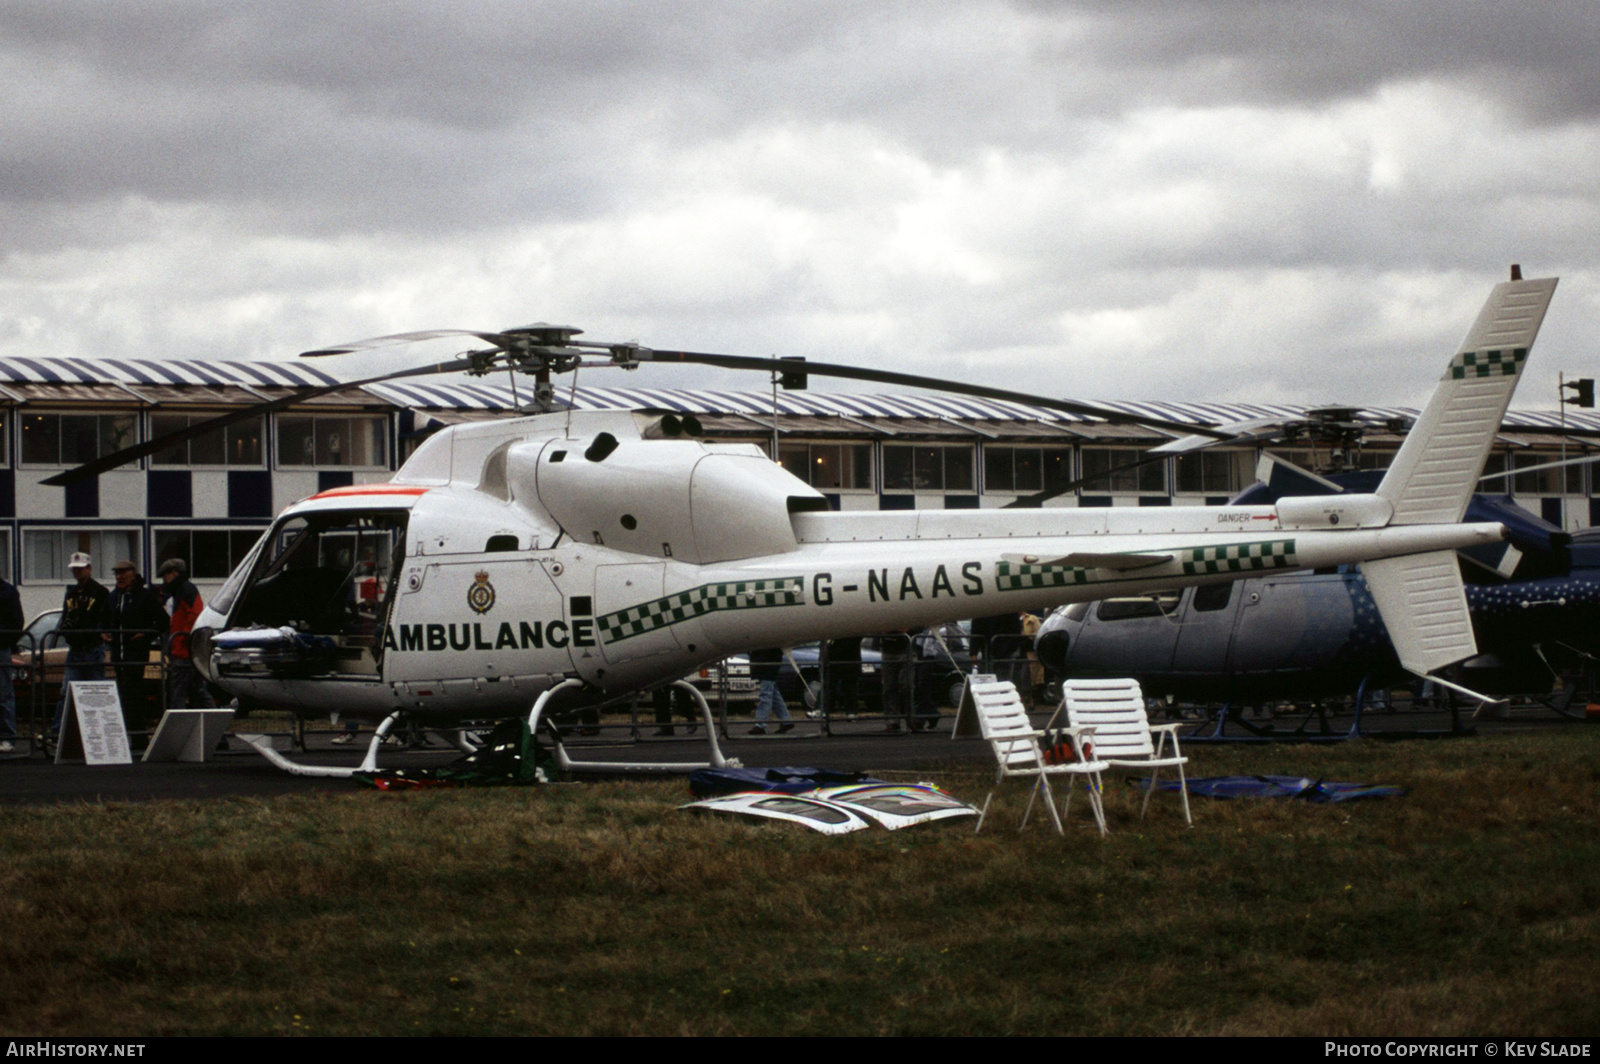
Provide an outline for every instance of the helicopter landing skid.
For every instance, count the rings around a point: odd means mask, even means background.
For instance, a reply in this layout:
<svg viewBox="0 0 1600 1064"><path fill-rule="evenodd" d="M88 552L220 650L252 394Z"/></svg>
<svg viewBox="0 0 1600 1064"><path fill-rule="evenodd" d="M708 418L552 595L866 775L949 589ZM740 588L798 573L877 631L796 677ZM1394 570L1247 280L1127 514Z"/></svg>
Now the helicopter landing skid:
<svg viewBox="0 0 1600 1064"><path fill-rule="evenodd" d="M1353 720L1347 731L1338 731L1331 727L1327 716L1320 704L1307 714L1296 729L1285 731L1278 731L1274 725L1254 725L1244 719L1242 712L1232 716L1233 703L1227 703L1212 717L1182 739L1185 744L1339 743L1357 739L1406 739L1458 737L1476 734L1475 728L1461 724L1459 707L1453 697L1448 700L1451 722L1449 729L1369 730L1363 727L1363 712L1367 708L1369 677L1364 677L1358 687L1353 704ZM1488 702L1487 698L1458 685L1429 676L1450 690L1463 692ZM1226 730L1231 722L1249 734L1229 734ZM1307 730L1314 716L1321 727L1315 732Z"/></svg>
<svg viewBox="0 0 1600 1064"><path fill-rule="evenodd" d="M692 771L707 768L743 768L740 760L727 758L721 753L712 712L702 693L685 680L676 680L672 686L686 689L698 707L704 722L710 749L710 760L705 762L610 762L573 760L567 752L558 729L542 716L548 701L559 691L583 686L582 680L568 679L539 695L528 717L529 732L536 735L541 721L554 739L554 750L559 768L563 773L588 772L611 774L632 774Z"/></svg>
<svg viewBox="0 0 1600 1064"><path fill-rule="evenodd" d="M273 748L270 736L262 734L247 734L238 733L233 736L244 742L275 766L293 775L326 778L352 778L356 773L377 772L377 753L385 737L403 715L399 710L384 719L376 729L361 765L355 768L307 765L293 761Z"/></svg>

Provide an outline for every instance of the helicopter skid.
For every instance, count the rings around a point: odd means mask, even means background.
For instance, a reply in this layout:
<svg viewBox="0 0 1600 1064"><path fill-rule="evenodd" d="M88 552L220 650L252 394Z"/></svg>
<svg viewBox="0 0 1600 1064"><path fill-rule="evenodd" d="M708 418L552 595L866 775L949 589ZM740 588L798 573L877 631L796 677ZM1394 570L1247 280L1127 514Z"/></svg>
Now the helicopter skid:
<svg viewBox="0 0 1600 1064"><path fill-rule="evenodd" d="M243 741L275 766L293 775L311 777L352 779L357 773L377 772L377 753L384 739L403 714L397 710L384 719L374 733L365 756L360 766L353 768L307 765L293 761L273 748L270 736L261 734L236 734L235 737Z"/></svg>
<svg viewBox="0 0 1600 1064"><path fill-rule="evenodd" d="M672 685L687 690L700 710L710 747L710 760L703 762L610 762L573 760L567 752L559 731L548 721L543 721L554 740L555 754L562 773L587 772L605 774L635 774L691 771L708 768L743 768L740 760L726 758L722 753L718 742L716 725L709 705L700 691L687 681L679 680ZM536 734L548 702L558 691L582 687L582 680L568 679L541 694L530 712L528 720L530 734Z"/></svg>

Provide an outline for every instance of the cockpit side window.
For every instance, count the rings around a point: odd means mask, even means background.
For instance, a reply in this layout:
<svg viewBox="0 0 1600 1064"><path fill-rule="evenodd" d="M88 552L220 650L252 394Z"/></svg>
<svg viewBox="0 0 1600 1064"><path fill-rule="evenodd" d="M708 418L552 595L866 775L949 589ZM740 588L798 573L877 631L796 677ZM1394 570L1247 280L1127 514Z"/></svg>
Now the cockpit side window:
<svg viewBox="0 0 1600 1064"><path fill-rule="evenodd" d="M275 527L261 550L230 626L292 627L301 632L335 636L356 645L376 644L381 621L387 607L394 575L403 557L406 511L340 511L290 517Z"/></svg>
<svg viewBox="0 0 1600 1064"><path fill-rule="evenodd" d="M1221 584L1202 586L1195 589L1192 605L1195 612L1210 612L1225 609L1230 601L1234 583L1229 582Z"/></svg>
<svg viewBox="0 0 1600 1064"><path fill-rule="evenodd" d="M1173 612L1176 608L1180 597L1178 591L1154 593L1148 596L1102 600L1098 605L1097 616L1100 621L1115 621L1146 617L1164 616Z"/></svg>

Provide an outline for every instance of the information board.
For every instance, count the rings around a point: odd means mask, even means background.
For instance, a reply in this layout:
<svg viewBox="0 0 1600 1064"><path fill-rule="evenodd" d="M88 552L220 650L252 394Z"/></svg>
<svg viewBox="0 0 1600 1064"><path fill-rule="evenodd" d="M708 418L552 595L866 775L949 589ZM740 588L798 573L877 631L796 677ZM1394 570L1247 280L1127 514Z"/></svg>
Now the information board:
<svg viewBox="0 0 1600 1064"><path fill-rule="evenodd" d="M55 759L57 763L82 757L88 765L132 764L131 752L115 681L73 681L68 684L67 706Z"/></svg>

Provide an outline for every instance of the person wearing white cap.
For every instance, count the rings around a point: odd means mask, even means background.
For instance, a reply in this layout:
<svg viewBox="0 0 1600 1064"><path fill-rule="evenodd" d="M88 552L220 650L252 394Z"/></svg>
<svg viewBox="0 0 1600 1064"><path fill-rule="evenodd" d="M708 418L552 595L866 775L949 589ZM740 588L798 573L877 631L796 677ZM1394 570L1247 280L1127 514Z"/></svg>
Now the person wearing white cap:
<svg viewBox="0 0 1600 1064"><path fill-rule="evenodd" d="M70 682L105 680L104 608L109 594L107 589L92 578L92 557L81 550L72 554L67 565L77 582L66 589L59 630L68 645L61 697L52 727L52 735L59 734Z"/></svg>

